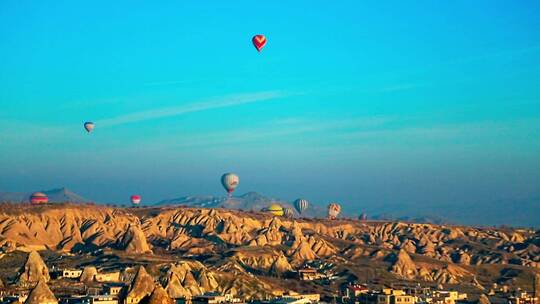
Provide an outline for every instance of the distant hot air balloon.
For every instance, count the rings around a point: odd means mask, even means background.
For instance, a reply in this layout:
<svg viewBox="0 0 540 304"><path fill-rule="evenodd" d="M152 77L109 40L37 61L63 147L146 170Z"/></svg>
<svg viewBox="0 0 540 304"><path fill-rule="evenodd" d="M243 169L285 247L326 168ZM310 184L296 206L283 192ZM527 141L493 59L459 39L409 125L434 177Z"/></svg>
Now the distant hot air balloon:
<svg viewBox="0 0 540 304"><path fill-rule="evenodd" d="M283 216L284 214L284 209L278 204L272 204L266 208L265 208L261 211L267 212L275 216Z"/></svg>
<svg viewBox="0 0 540 304"><path fill-rule="evenodd" d="M221 181L222 185L228 193L230 197L231 196L235 189L238 187L239 183L239 178L236 174L232 173L227 173L222 176Z"/></svg>
<svg viewBox="0 0 540 304"><path fill-rule="evenodd" d="M253 44L259 53L262 50L265 45L267 41L265 36L260 34L258 35L253 36L252 40Z"/></svg>
<svg viewBox="0 0 540 304"><path fill-rule="evenodd" d="M93 122L85 122L84 125L84 127L88 133L92 132L95 126Z"/></svg>
<svg viewBox="0 0 540 304"><path fill-rule="evenodd" d="M337 203L330 203L328 206L328 218L331 219L336 219L339 214L341 211L341 206Z"/></svg>
<svg viewBox="0 0 540 304"><path fill-rule="evenodd" d="M284 217L289 218L293 218L294 216L294 212L292 208L286 207L284 208L283 209L283 213Z"/></svg>
<svg viewBox="0 0 540 304"><path fill-rule="evenodd" d="M132 195L130 198L132 204L135 205L139 205L141 201L141 196L139 195Z"/></svg>
<svg viewBox="0 0 540 304"><path fill-rule="evenodd" d="M47 195L41 192L35 192L30 196L30 200L31 204L37 205L42 204L46 204L48 203L48 199Z"/></svg>
<svg viewBox="0 0 540 304"><path fill-rule="evenodd" d="M359 217L359 220L362 221L366 221L367 219L367 215L366 213L362 213Z"/></svg>
<svg viewBox="0 0 540 304"><path fill-rule="evenodd" d="M309 207L309 202L305 199L297 199L296 201L295 199L294 205L295 209L301 214Z"/></svg>

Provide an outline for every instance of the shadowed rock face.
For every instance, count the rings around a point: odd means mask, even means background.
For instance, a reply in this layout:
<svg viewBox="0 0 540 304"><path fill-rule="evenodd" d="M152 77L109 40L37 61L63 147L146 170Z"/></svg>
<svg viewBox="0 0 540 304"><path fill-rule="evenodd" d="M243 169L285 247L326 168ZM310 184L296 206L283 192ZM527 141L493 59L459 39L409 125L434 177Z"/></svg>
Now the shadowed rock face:
<svg viewBox="0 0 540 304"><path fill-rule="evenodd" d="M150 296L154 290L156 286L154 279L148 274L143 266L139 266L128 293L126 297L130 303L138 303L143 299ZM131 302L129 301L131 298Z"/></svg>
<svg viewBox="0 0 540 304"><path fill-rule="evenodd" d="M140 254L153 253L149 246L145 235L143 231L138 227L134 225L129 227L128 231L124 234L120 242L120 248L123 248L127 253L134 254Z"/></svg>
<svg viewBox="0 0 540 304"><path fill-rule="evenodd" d="M391 271L399 276L409 279L411 279L415 277L417 273L417 268L407 252L405 250L401 249L398 254L395 258L392 266Z"/></svg>
<svg viewBox="0 0 540 304"><path fill-rule="evenodd" d="M171 299L167 293L162 287L158 285L154 290L150 296L143 299L140 303L143 304L174 304L174 301Z"/></svg>
<svg viewBox="0 0 540 304"><path fill-rule="evenodd" d="M540 275L539 273L535 273L533 279L533 293L532 295L537 298L540 298Z"/></svg>
<svg viewBox="0 0 540 304"><path fill-rule="evenodd" d="M165 289L170 298L190 298L208 292L216 291L222 293L228 293L249 298L261 299L272 294L271 292L281 293L285 291L277 286L273 286L259 279L255 276L249 273L241 266L239 262L230 261L212 268L207 267L199 262L191 260L186 260L173 264L165 265L159 270L166 275L161 278L161 282L167 287Z"/></svg>
<svg viewBox="0 0 540 304"><path fill-rule="evenodd" d="M192 296L190 292L185 288L183 286L176 274L169 279L167 284L166 287L166 291L168 295L172 298L188 298Z"/></svg>
<svg viewBox="0 0 540 304"><path fill-rule="evenodd" d="M32 290L28 296L27 301L26 299L25 304L57 304L58 302L56 298L47 285L44 281L39 281L38 283Z"/></svg>
<svg viewBox="0 0 540 304"><path fill-rule="evenodd" d="M28 256L25 264L21 271L17 281L18 285L32 285L40 281L47 282L50 280L49 272L47 267L39 254L35 251L31 251Z"/></svg>
<svg viewBox="0 0 540 304"><path fill-rule="evenodd" d="M491 302L488 297L488 296L484 295L486 294L481 294L478 300L478 304L491 304Z"/></svg>
<svg viewBox="0 0 540 304"><path fill-rule="evenodd" d="M268 290L280 289L264 281L264 277L272 277L285 275L314 260L326 262L348 269L359 264L376 265L390 277L440 283L471 283L476 275L480 282L487 282L480 268L491 266L511 268L516 267L531 274L540 261L540 235L535 230L482 228L461 226L340 220L333 221L277 218L267 214L220 209L182 208L151 208L119 209L97 206L52 205L26 210L4 210L0 214L0 251L8 252L26 246L72 250L106 248L123 250L133 256L156 253L182 256L211 256L213 263L205 265L192 261L163 266L159 279L170 297L198 295L205 291L230 291L235 294L250 295L264 294L264 287ZM38 253L32 253L18 278L23 282L36 282L42 277L49 279ZM133 295L142 299L154 290L132 289ZM92 280L96 269L86 269L80 280ZM138 268L136 277L147 277Z"/></svg>
<svg viewBox="0 0 540 304"><path fill-rule="evenodd" d="M534 288L535 294L534 296L540 299L540 274L536 273L534 279Z"/></svg>
<svg viewBox="0 0 540 304"><path fill-rule="evenodd" d="M285 273L293 271L292 267L285 256L286 255L280 254L277 258L273 263L270 269L270 274L277 276L279 276Z"/></svg>
<svg viewBox="0 0 540 304"><path fill-rule="evenodd" d="M89 283L95 281L95 277L98 273L96 268L92 266L86 266L88 267L84 267L83 271L79 279L80 282Z"/></svg>
<svg viewBox="0 0 540 304"><path fill-rule="evenodd" d="M310 244L307 241L303 240L299 242L294 244L290 251L290 256L293 261L297 263L300 263L317 259L318 257L315 253L311 248Z"/></svg>

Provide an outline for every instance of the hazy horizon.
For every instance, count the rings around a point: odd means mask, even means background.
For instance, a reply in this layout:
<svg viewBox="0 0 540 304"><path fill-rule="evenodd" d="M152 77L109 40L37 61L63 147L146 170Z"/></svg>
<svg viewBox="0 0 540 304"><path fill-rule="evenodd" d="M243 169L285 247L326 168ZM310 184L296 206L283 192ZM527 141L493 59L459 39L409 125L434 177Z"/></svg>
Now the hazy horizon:
<svg viewBox="0 0 540 304"><path fill-rule="evenodd" d="M535 205L540 191L540 3L532 1L516 3L493 1L438 3L358 3L354 1L331 3L258 4L256 8L246 1L200 5L165 2L158 5L124 2L83 4L4 1L0 5L0 161L0 191L24 192L65 186L96 201L125 203L134 192L150 202L187 195L225 195L220 183L221 173L234 172L240 176L239 194L254 191L289 201L302 196L320 205L337 200L349 211L367 206L371 211L396 206L427 208L437 213L438 207L506 201L517 209L522 201ZM251 46L251 36L264 33L269 41L260 54ZM87 135L83 128L84 121L95 121L95 131Z"/></svg>

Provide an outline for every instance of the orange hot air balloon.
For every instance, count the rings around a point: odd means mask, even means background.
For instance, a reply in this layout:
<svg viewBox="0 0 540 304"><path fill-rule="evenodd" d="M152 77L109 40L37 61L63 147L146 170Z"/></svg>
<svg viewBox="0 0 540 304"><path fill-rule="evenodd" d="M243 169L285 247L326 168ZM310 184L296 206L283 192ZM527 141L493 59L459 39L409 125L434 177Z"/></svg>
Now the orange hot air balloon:
<svg viewBox="0 0 540 304"><path fill-rule="evenodd" d="M253 44L259 53L262 50L265 45L267 41L266 37L263 35L259 35L261 34L253 36L252 40Z"/></svg>

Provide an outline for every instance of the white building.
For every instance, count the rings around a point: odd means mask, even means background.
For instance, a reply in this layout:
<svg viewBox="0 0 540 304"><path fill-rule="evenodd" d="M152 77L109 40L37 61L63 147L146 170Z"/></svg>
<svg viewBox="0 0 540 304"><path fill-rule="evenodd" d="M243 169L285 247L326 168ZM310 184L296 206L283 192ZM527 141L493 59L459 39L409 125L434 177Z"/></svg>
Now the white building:
<svg viewBox="0 0 540 304"><path fill-rule="evenodd" d="M76 269L64 269L62 272L62 277L65 278L77 279L81 276L82 272L82 270Z"/></svg>

